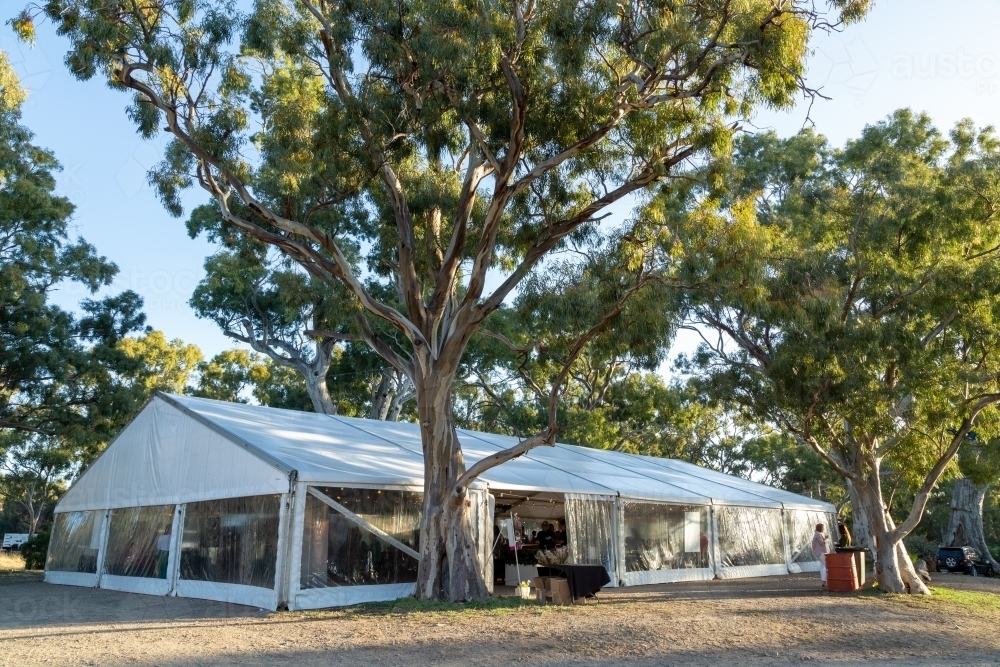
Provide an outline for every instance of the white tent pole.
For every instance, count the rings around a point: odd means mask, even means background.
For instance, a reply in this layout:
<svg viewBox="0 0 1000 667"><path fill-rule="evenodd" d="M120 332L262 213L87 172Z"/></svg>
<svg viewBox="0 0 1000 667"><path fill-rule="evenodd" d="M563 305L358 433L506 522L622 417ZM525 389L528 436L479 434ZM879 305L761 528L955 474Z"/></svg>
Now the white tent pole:
<svg viewBox="0 0 1000 667"><path fill-rule="evenodd" d="M289 566L287 570L287 603L290 610L295 610L295 600L299 593L301 584L302 556L306 499L306 484L297 481L293 498L292 524L289 532L291 536L289 552Z"/></svg>
<svg viewBox="0 0 1000 667"><path fill-rule="evenodd" d="M176 596L176 584L178 577L183 541L183 516L185 505L179 504L175 506L171 529L171 536L169 549L167 573L168 589L168 595Z"/></svg>
<svg viewBox="0 0 1000 667"><path fill-rule="evenodd" d="M717 506L710 506L710 525L711 535L710 546L712 563L712 567L715 578L720 578L721 568L721 552L720 539L718 527Z"/></svg>
<svg viewBox="0 0 1000 667"><path fill-rule="evenodd" d="M363 529L376 535L396 548L411 556L419 561L420 557L418 553L410 547L396 539L352 512L345 507L313 487L308 487L308 493L320 500L332 508Z"/></svg>
<svg viewBox="0 0 1000 667"><path fill-rule="evenodd" d="M616 585L621 586L625 581L625 503L622 498L620 493L615 500L615 514L618 519L615 534L615 551L617 551L615 579L617 579Z"/></svg>
<svg viewBox="0 0 1000 667"><path fill-rule="evenodd" d="M96 563L97 587L101 587L101 579L103 575L103 570L108 538L111 509L101 511L101 521L99 541L99 548Z"/></svg>
<svg viewBox="0 0 1000 667"><path fill-rule="evenodd" d="M513 543L515 558L515 562L517 577L517 584L519 585L521 582L519 567L519 562L518 557L516 525L514 521L514 513L511 509L511 525L512 533L514 536L514 545Z"/></svg>
<svg viewBox="0 0 1000 667"><path fill-rule="evenodd" d="M275 579L274 586L278 607L283 603L287 603L287 576L288 568L289 534L290 522L293 511L291 505L295 494L291 491L280 496L278 538L275 568ZM293 490L294 485L290 485Z"/></svg>

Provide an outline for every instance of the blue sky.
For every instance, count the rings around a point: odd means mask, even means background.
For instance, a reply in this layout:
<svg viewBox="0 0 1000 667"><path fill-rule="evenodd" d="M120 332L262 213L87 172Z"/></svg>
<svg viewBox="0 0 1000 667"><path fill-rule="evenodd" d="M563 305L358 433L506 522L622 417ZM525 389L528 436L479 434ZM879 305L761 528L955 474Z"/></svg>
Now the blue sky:
<svg viewBox="0 0 1000 667"><path fill-rule="evenodd" d="M8 25L0 28L0 47L7 52L30 95L24 111L24 123L36 133L36 143L53 150L64 166L57 189L76 203L75 230L122 269L113 290L132 289L144 296L149 325L199 346L207 357L232 346L211 322L196 318L186 302L203 272L202 263L213 248L206 241L189 239L182 220L168 216L145 181L145 171L157 161L164 141L142 141L123 112L129 98L94 81L78 83L61 64L66 45L47 24L39 27L38 43L32 49L16 43ZM1000 0L953 0L949 2L881 0L865 23L849 27L842 33L816 39L807 81L832 99L816 101L809 115L817 130L839 144L901 106L928 112L942 130L967 116L979 124L1000 124L1000 56L995 33L1000 21ZM754 121L755 126L791 135L808 120L805 103L790 112L762 112ZM84 296L82 290L66 289L58 297L59 302L70 307ZM197 191L187 197L188 205L205 201ZM677 348L689 348L694 340L689 336L680 338ZM12 15L17 3L5 3Z"/></svg>

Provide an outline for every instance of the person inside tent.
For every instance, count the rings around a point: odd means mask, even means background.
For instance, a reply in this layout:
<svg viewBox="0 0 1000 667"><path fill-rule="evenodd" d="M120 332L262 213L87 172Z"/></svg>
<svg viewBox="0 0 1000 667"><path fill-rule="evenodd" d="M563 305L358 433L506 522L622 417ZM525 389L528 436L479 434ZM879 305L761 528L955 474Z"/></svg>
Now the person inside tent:
<svg viewBox="0 0 1000 667"><path fill-rule="evenodd" d="M827 590L827 577L826 556L829 551L827 538L824 525L821 523L816 525L812 541L812 552L818 561L819 565L821 580L821 590Z"/></svg>
<svg viewBox="0 0 1000 667"><path fill-rule="evenodd" d="M839 534L838 547L843 548L852 547L852 537L846 525L842 522L838 524L838 532Z"/></svg>
<svg viewBox="0 0 1000 667"><path fill-rule="evenodd" d="M564 519L558 519L558 528L555 533L555 547L563 547L567 546L566 524Z"/></svg>
<svg viewBox="0 0 1000 667"><path fill-rule="evenodd" d="M551 523L546 521L542 525L542 529L538 534L537 538L539 545L539 549L549 551L554 550L556 542L555 537L555 532Z"/></svg>

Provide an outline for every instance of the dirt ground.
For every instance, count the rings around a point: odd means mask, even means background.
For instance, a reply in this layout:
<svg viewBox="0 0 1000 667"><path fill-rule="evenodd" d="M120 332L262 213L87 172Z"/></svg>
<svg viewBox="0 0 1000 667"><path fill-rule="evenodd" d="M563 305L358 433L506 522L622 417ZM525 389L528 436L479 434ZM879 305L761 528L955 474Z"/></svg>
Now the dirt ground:
<svg viewBox="0 0 1000 667"><path fill-rule="evenodd" d="M599 603L568 607L530 605L514 609L419 611L391 605L375 609L271 613L240 606L177 598L164 598L45 584L34 574L0 575L0 665L160 665L170 667L205 665L408 665L474 666L479 665L638 665L716 667L721 665L774 666L817 662L824 665L963 666L1000 665L1000 596L982 597L988 604L875 595L838 595L818 592L816 575L652 586L605 591ZM935 586L1000 593L1000 580L936 574Z"/></svg>

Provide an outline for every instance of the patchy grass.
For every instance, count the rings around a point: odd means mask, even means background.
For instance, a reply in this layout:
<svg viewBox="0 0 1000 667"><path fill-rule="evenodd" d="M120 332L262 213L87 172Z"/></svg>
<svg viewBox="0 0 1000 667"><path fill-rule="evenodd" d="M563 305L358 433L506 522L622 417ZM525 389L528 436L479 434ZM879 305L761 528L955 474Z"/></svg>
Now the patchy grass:
<svg viewBox="0 0 1000 667"><path fill-rule="evenodd" d="M333 610L322 610L299 612L306 616L318 618L343 617L413 615L434 618L448 617L453 619L481 616L500 616L515 613L526 613L543 614L555 609L568 609L572 607L555 607L551 605L542 605L533 600L526 600L512 596L504 596L476 602L460 603L420 600L413 598L404 598L393 601L369 603Z"/></svg>
<svg viewBox="0 0 1000 667"><path fill-rule="evenodd" d="M942 603L956 605L972 611L982 611L987 610L1000 613L1000 595L993 593L986 592L961 590L939 587L931 587L933 595L928 599Z"/></svg>
<svg viewBox="0 0 1000 667"><path fill-rule="evenodd" d="M463 603L457 603L437 600L431 601L412 598L403 598L395 601L374 603L360 605L356 608L358 612L379 614L386 613L443 612L463 612L468 610L481 611L506 611L522 609L530 607L535 608L541 607L536 602L513 596L497 596L483 601Z"/></svg>
<svg viewBox="0 0 1000 667"><path fill-rule="evenodd" d="M25 563L23 557L16 553L7 554L5 553L0 553L0 573L6 574L8 573L23 572L25 568Z"/></svg>
<svg viewBox="0 0 1000 667"><path fill-rule="evenodd" d="M931 606L940 609L945 607L958 608L970 612L980 614L984 612L1000 613L1000 594L978 591L959 590L950 588L930 586L932 595L928 596L911 595L879 594L880 597L909 606L926 609Z"/></svg>

